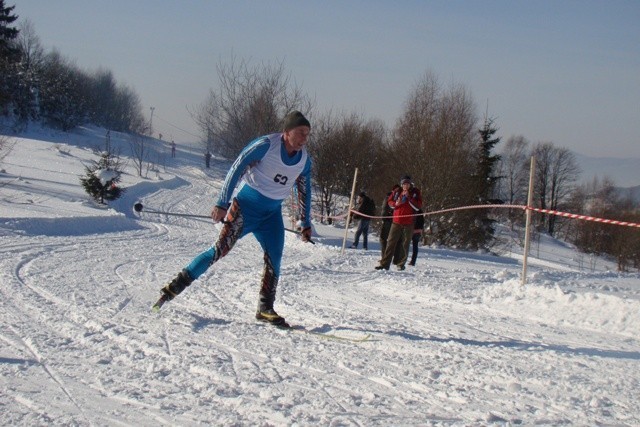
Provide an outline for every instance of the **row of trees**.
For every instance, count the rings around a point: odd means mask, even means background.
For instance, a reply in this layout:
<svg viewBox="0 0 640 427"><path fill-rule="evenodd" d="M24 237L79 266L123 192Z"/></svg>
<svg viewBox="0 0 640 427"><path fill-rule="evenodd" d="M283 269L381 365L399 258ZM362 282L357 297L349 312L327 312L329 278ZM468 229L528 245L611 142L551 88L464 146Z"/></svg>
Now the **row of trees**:
<svg viewBox="0 0 640 427"><path fill-rule="evenodd" d="M614 219L636 223L640 223L640 211L630 194L621 194L611 179L594 177L592 183L577 185L580 172L574 155L566 149L557 147L552 142L542 142L532 145L524 136L514 136L507 139L502 151L497 171L500 178L495 189L497 196L509 204L526 205L531 157L536 158L536 172L534 176L534 206L544 209L585 214L593 217ZM583 252L598 255L610 255L616 258L619 270L626 270L630 268L640 268L640 233L637 229L588 221L578 221L554 215L535 214L534 218L536 231L563 239L574 244ZM512 225L522 226L524 220L521 210L512 210L499 217Z"/></svg>
<svg viewBox="0 0 640 427"><path fill-rule="evenodd" d="M581 206L577 202L581 189L576 186L580 173L574 154L549 142L541 142L533 145L522 136L509 137L499 155L496 149L501 141L495 119L488 116L479 119L472 95L463 85L443 85L433 73L426 73L415 85L396 124L389 130L381 120L369 120L354 112L317 112L314 100L307 96L285 71L283 63L252 65L231 57L230 63L218 65L220 84L192 114L203 133L203 150L232 158L238 154L250 139L281 128L280 119L291 109L299 109L310 117L313 127L308 146L314 160L315 210L329 217L345 211L355 168L359 171L358 187L381 202L391 187L403 174L410 174L424 195L425 210L430 212L463 206L505 203L524 206L527 200L530 160L533 155L537 160L534 188L534 206L546 209L596 213L590 205L591 197L585 198ZM521 227L524 217L522 209L471 209L427 217L432 241L448 246L470 249L490 249L493 244L496 219ZM592 224L579 223L556 216L535 214L536 231L568 239L576 243L596 237L596 233L586 233ZM618 206L617 217L633 212L633 205ZM607 249L598 246L598 252L619 255L611 244ZM640 248L636 242L635 249L625 249L627 253L640 254ZM606 233L625 235L629 230L610 230ZM583 244L582 249L593 251Z"/></svg>
<svg viewBox="0 0 640 427"><path fill-rule="evenodd" d="M312 119L313 127L308 146L314 160L314 184L316 188L318 211L331 215L346 209L344 196L349 193L354 169L359 169L358 188L381 200L403 174L410 174L425 193L425 209L432 210L469 204L484 203L491 199L497 178L495 169L498 158L492 151L498 141L493 120L486 118L480 127L472 97L463 85L443 86L432 73L428 73L418 82L407 103L404 113L392 130L387 129L382 121L365 119L357 113L331 112L317 113L314 100L307 96L285 72L283 62L252 67L245 61L232 58L229 64L218 65L220 83L217 91L210 91L208 98L192 114L204 135L203 150L229 157L236 157L249 140L264 134L266 129L275 131L281 128L281 118L294 107L304 112ZM475 249L489 247L493 234L493 221L483 210L452 214L432 221L437 241L447 245Z"/></svg>
<svg viewBox="0 0 640 427"><path fill-rule="evenodd" d="M580 173L572 153L549 142L542 142L532 146L523 136L509 137L498 156L496 149L500 142L496 121L487 114L480 120L472 94L461 84L443 85L434 74L427 72L419 79L407 98L404 109L392 129L379 120L368 120L359 114L348 112L317 112L315 102L287 73L283 62L263 63L256 66L232 57L230 62L218 64L219 84L191 114L201 131L204 153L214 153L233 159L252 138L281 129L281 118L292 109L302 110L314 124L308 147L314 159L315 210L329 216L344 212L354 170L359 169L358 189L381 201L401 175L410 174L424 195L425 210L430 212L457 207L491 203L526 204L530 157L536 157L535 205L542 208L580 212L619 218L637 215L637 208L627 201L609 198L597 203L602 194L608 194L609 184L589 188L575 187ZM83 72L56 52L44 53L31 25L26 21L19 29L10 27L17 17L0 1L0 47L2 75L0 79L0 112L14 118L16 126L38 118L65 131L87 121L110 129L142 134L148 129L137 95L130 88L117 84L110 71ZM497 219L519 226L523 218L522 211L473 209L428 216L431 241L448 246L470 249L490 249L494 241L494 226ZM625 259L620 265L637 265L640 249L626 234L638 238L636 230L600 230L601 225L572 222L553 215L536 215L536 230L569 239L588 252L609 253ZM132 146L139 174L148 151L145 140L138 138ZM620 237L602 238L618 233Z"/></svg>
<svg viewBox="0 0 640 427"><path fill-rule="evenodd" d="M148 127L138 95L129 87L116 81L111 71L103 69L93 72L84 71L55 50L48 52L44 50L32 24L28 20L22 21L19 27L14 26L18 16L13 13L15 6L5 6L4 0L0 0L0 114L11 119L15 130L23 129L30 120L40 120L53 127L66 131L84 123L92 123L112 130L143 133Z"/></svg>

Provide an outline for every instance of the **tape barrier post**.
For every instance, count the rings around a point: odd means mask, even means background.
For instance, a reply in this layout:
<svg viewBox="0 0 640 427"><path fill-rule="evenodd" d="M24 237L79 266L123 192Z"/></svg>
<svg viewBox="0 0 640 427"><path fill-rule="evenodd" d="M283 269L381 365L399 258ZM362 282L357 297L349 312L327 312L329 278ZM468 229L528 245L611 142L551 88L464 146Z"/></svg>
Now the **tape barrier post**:
<svg viewBox="0 0 640 427"><path fill-rule="evenodd" d="M359 169L355 168L354 177L352 187L347 214L345 225L345 230L343 239L343 243L341 253L342 256L345 250L347 238L349 223L350 225L351 213L351 208L353 204L353 200L356 186L358 170Z"/></svg>
<svg viewBox="0 0 640 427"><path fill-rule="evenodd" d="M530 246L530 237L531 217L532 213L531 209L526 209L525 241L524 245L523 260L523 266L522 273L521 284L523 287L526 283L527 265ZM536 165L535 162L535 157L531 157L529 184L527 207L532 206L533 198L533 189L535 170Z"/></svg>

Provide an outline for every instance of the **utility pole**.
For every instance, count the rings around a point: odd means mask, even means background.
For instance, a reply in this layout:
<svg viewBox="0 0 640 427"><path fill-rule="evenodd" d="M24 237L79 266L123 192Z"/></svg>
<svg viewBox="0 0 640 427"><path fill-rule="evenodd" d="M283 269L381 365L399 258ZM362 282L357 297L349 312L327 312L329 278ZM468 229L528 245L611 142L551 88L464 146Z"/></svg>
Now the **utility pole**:
<svg viewBox="0 0 640 427"><path fill-rule="evenodd" d="M150 136L153 136L153 129L152 124L153 120L153 116L155 108L156 107L150 107L151 114L150 117L150 128L149 132Z"/></svg>

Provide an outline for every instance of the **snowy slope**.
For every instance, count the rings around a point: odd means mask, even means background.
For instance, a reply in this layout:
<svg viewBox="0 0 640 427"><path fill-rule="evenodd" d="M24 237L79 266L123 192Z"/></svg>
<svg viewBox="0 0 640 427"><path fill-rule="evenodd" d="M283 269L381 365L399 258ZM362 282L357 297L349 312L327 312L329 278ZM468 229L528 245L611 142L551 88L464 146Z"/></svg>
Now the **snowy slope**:
<svg viewBox="0 0 640 427"><path fill-rule="evenodd" d="M135 215L130 206L139 199L148 208L173 212L207 215L230 163L220 160L204 172L196 150L179 149L177 159L167 159L165 169L147 180L125 175L126 194L107 209L94 206L83 193L78 179L92 153L87 147L104 136L100 130L86 129L71 135L37 132L22 140L5 160L0 178L0 413L3 425L327 425L336 426L536 424L551 425L640 425L640 274L586 273L533 260L527 286L521 288L519 255L498 257L422 247L417 266L402 272L374 272L379 246L370 243L370 251L350 250L340 255L342 229L317 224L317 245L302 244L292 233L287 236L276 309L290 321L318 332L356 338L371 335L371 340L359 344L277 329L253 321L263 257L253 236L241 240L232 252L158 314L149 312L161 286L215 238L218 227L205 220L149 214ZM542 242L550 252L561 245Z"/></svg>

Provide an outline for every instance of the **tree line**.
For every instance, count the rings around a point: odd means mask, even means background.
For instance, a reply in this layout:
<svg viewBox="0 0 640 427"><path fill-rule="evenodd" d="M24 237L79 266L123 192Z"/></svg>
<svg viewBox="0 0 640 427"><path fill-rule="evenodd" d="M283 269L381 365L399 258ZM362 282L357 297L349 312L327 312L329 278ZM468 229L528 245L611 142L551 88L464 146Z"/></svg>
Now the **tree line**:
<svg viewBox="0 0 640 427"><path fill-rule="evenodd" d="M314 100L297 85L281 62L255 65L233 57L218 66L219 83L216 90L211 89L205 101L191 113L203 136L203 150L230 158L237 156L249 140L281 128L280 120L291 109L299 109L312 120L312 131L308 144L314 163L315 211L322 213L321 221L345 212L355 169L359 169L357 187L377 200L379 209L385 196L402 175L409 174L423 193L425 212L432 212L463 206L494 204L527 205L530 157L537 159L534 181L534 207L555 210L640 220L637 206L623 197L615 197L609 180L608 212L596 209L602 189L578 186L580 171L574 153L551 142L530 143L524 136L511 136L501 148L496 119L489 116L479 117L473 96L465 86L460 84L443 85L433 72L426 72L410 91L401 114L390 129L379 119L368 119L355 112L318 111ZM490 250L498 243L495 234L497 221L521 229L524 221L523 209L472 209L427 216L425 240L436 244L471 250ZM616 256L620 269L640 267L640 231L633 229L573 221L559 216L535 214L535 232L567 239L586 252ZM604 240L618 242L605 245L593 241L604 235L615 236Z"/></svg>
<svg viewBox="0 0 640 427"><path fill-rule="evenodd" d="M232 57L218 64L218 84L190 114L200 129L203 152L233 158L254 138L281 128L281 120L291 109L298 109L310 118L313 127L308 146L314 162L315 212L322 212L321 222L346 211L354 170L358 169L358 191L364 191L376 200L379 209L385 196L404 174L411 175L416 186L422 190L425 212L431 212L464 206L492 204L526 205L527 199L530 158L535 156L537 164L534 180L534 207L608 217L636 222L640 220L637 205L613 191L614 185L610 180L595 181L589 186L577 185L580 171L573 153L550 142L531 143L523 136L511 136L501 147L497 120L486 113L481 118L471 92L462 84L443 84L434 73L425 71L408 94L401 114L391 127L377 119L369 119L358 113L346 111L318 111L315 100L304 91L287 71L283 61L256 64ZM147 128L138 97L133 90L117 83L109 71L83 72L55 51L45 54L28 21L15 31L8 31L12 9L0 1L0 44L2 76L0 83L0 106L2 114L12 116L17 126L28 120L39 119L65 131L87 121L114 130L141 133ZM520 228L525 218L521 209L469 209L427 216L425 242L469 250L492 250L497 243L496 226L498 222ZM621 269L640 267L640 230L574 221L559 216L535 214L535 231L566 239L588 253L615 255Z"/></svg>
<svg viewBox="0 0 640 427"><path fill-rule="evenodd" d="M66 58L56 49L46 52L30 21L24 19L18 27L14 25L18 17L13 11L16 6L5 6L4 0L0 0L0 115L9 118L15 131L23 130L30 121L41 121L51 127L67 131L83 124L90 123L117 131L142 133L148 126L143 115L142 103L134 90L124 84L117 82L110 70L85 71Z"/></svg>

